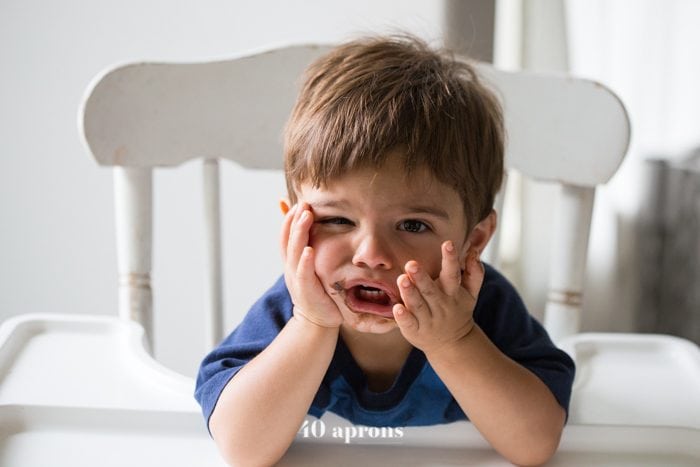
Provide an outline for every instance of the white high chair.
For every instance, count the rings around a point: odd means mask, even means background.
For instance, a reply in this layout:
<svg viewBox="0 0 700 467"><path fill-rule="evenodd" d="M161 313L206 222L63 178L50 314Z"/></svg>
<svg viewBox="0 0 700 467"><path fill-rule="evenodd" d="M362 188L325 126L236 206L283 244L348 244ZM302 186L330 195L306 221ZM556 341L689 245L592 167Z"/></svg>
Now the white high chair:
<svg viewBox="0 0 700 467"><path fill-rule="evenodd" d="M62 465L222 465L192 397L194 381L164 368L148 355L151 326L150 252L151 248L151 181L153 168L177 165L194 158L203 158L207 190L211 273L209 339L214 343L221 335L221 285L218 177L218 158L231 159L248 168L281 168L280 131L296 96L295 84L303 68L326 48L314 46L295 46L214 63L188 64L143 63L117 67L98 77L89 88L81 116L81 131L97 163L114 168L119 260L120 317L69 315L23 315L4 322L0 329L0 464L17 466ZM480 70L503 99L509 136L507 165L529 176L562 184L545 324L558 343L573 355L578 365L568 425L552 465L698 465L700 456L700 353L694 344L672 337L613 334L578 334L578 327L588 234L595 186L610 179L628 149L629 123L623 106L611 91L598 83L561 76L501 72L480 64ZM400 440L367 439L347 444L330 436L298 437L280 465L439 465L477 462L492 465L506 465L467 421L445 426L407 429ZM327 427L351 427L331 414L321 420Z"/></svg>

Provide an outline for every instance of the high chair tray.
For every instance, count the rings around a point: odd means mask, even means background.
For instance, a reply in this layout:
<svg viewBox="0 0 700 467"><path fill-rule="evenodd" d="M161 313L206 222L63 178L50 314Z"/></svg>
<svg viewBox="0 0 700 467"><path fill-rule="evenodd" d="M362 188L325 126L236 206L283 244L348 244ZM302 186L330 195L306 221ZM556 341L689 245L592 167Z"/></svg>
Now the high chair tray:
<svg viewBox="0 0 700 467"><path fill-rule="evenodd" d="M410 466L446 466L451 465L508 466L512 465L493 450L472 425L466 422L460 422L449 425L406 429L403 439L373 441L356 439L347 444L341 442L327 443L295 442L279 465L297 467L347 466L384 467L393 465ZM700 431L689 429L674 429L655 427L571 426L565 428L559 450L547 465L564 467L589 465L602 466L700 466Z"/></svg>
<svg viewBox="0 0 700 467"><path fill-rule="evenodd" d="M573 357L576 363L576 375L573 387L568 422L576 424L614 424L672 426L700 428L700 349L690 341L672 336L647 334L583 333L565 339L558 344Z"/></svg>
<svg viewBox="0 0 700 467"><path fill-rule="evenodd" d="M49 405L187 411L199 414L199 408L193 398L194 381L165 367L153 359L145 349L144 333L141 326L111 316L56 314L25 314L8 319L0 325L0 404L33 405Z"/></svg>
<svg viewBox="0 0 700 467"><path fill-rule="evenodd" d="M150 357L144 348L143 332L140 326L113 317L73 315L23 315L6 321L0 327L0 465L13 467L52 466L194 466L223 465L207 432L198 407L192 398L193 381L164 367ZM491 449L472 425L466 422L436 427L406 429L401 437L373 439L367 435L346 440L333 437L333 429L353 428L346 422L330 414L321 419L326 429L321 437L317 420L315 432L304 438L302 431L280 465L292 466L363 465L367 467L394 465L422 466L479 464L484 465L509 465ZM552 465L660 465L669 466L700 465L700 430L689 427L597 426L582 425L571 417ZM603 385L602 377L621 377L604 373L595 365L612 360L622 368L627 346L598 340L592 348L589 341L574 342L580 368L573 399L580 393L581 403L591 403L591 383ZM677 359L669 378L679 377L676 371L692 372L693 362L674 354L672 345L660 344L647 358L659 354ZM685 395L679 407L691 413L695 410L693 395ZM610 356L595 355L604 348L619 351Z"/></svg>
<svg viewBox="0 0 700 467"><path fill-rule="evenodd" d="M212 441L207 434L201 419L197 414L179 412L32 406L0 406L0 465L19 467L80 467L199 466L223 466ZM349 425L332 417L323 417L326 430L324 436L308 438L298 437L279 465L288 467L339 466L435 466L458 465L511 466L490 448L471 424L464 422L437 427L407 429L401 437L372 439L367 433L363 438L333 438L333 428ZM569 426L565 430L560 449L549 465L558 466L586 465L607 466L696 466L700 464L700 448L697 430L652 427Z"/></svg>
<svg viewBox="0 0 700 467"><path fill-rule="evenodd" d="M28 406L0 406L0 465L16 467L42 467L49 466L81 467L190 466L225 466L207 433L201 415L195 413L78 407Z"/></svg>

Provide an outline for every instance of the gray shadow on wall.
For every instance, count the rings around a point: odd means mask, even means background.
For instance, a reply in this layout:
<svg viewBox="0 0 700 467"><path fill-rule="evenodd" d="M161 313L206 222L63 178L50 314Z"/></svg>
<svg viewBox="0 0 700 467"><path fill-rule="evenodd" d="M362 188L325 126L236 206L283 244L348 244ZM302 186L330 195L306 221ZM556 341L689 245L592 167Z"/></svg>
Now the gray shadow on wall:
<svg viewBox="0 0 700 467"><path fill-rule="evenodd" d="M684 337L700 345L700 147L679 160L649 159L646 167L649 176L648 193L639 218L637 256L639 264L638 322L640 331L669 334Z"/></svg>

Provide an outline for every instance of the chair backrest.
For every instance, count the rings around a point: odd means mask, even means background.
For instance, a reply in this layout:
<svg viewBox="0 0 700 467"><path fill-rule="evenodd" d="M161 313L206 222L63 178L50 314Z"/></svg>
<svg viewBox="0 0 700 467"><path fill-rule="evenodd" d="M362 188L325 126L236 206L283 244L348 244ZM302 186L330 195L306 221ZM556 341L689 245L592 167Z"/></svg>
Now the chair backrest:
<svg viewBox="0 0 700 467"><path fill-rule="evenodd" d="M565 337L579 332L585 269L595 190L596 186L606 183L618 169L627 152L630 139L630 122L624 106L619 98L609 89L600 83L567 75L501 71L482 64L479 71L493 85L503 104L508 136L506 166L534 179L559 184L561 188L553 224L547 300L544 317L544 325L555 342Z"/></svg>
<svg viewBox="0 0 700 467"><path fill-rule="evenodd" d="M301 45L254 53L220 62L185 64L139 63L116 67L97 77L88 89L80 115L80 128L90 152L100 165L114 166L120 301L120 316L141 322L152 337L152 298L150 285L152 222L152 168L174 166L198 157L204 160L210 271L209 341L213 345L222 335L222 283L221 279L218 174L217 159L230 159L247 168L282 169L281 129L293 105L301 72L313 59L327 50L327 46ZM577 332L585 259L595 185L608 181L620 164L629 142L629 124L624 108L614 94L600 84L571 77L504 72L485 65L478 65L484 76L500 96L504 105L508 136L507 165L531 177L561 183L564 187L555 243L545 324L556 338Z"/></svg>
<svg viewBox="0 0 700 467"><path fill-rule="evenodd" d="M114 67L97 76L88 88L79 117L79 127L89 151L100 165L114 167L116 224L119 279L119 315L137 321L145 327L147 335L152 339L151 251L152 240L152 170L157 167L175 166L193 159L204 159L204 190L209 276L208 344L213 346L222 336L223 297L222 286L218 159L230 159L250 169L282 169L281 130L294 102L299 78L306 66L326 49L320 46L309 45L262 51L219 62L181 64L137 63Z"/></svg>

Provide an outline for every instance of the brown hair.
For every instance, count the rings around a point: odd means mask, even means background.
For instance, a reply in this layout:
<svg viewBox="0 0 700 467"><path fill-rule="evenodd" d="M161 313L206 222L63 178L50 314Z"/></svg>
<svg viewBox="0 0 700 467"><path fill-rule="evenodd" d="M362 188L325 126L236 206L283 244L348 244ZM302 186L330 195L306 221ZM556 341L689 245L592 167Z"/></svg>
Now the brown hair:
<svg viewBox="0 0 700 467"><path fill-rule="evenodd" d="M465 61L458 60L445 51L435 51L416 37L404 36L362 38L339 46L317 60L307 69L301 91L285 130L285 170L289 197L296 202L295 187L302 183L311 183L317 187L356 168L381 166L394 149L401 149L407 174L419 167L426 167L435 178L456 190L463 202L468 225L472 226L490 213L503 177L504 134L501 108L494 94L481 83L473 67Z"/></svg>

